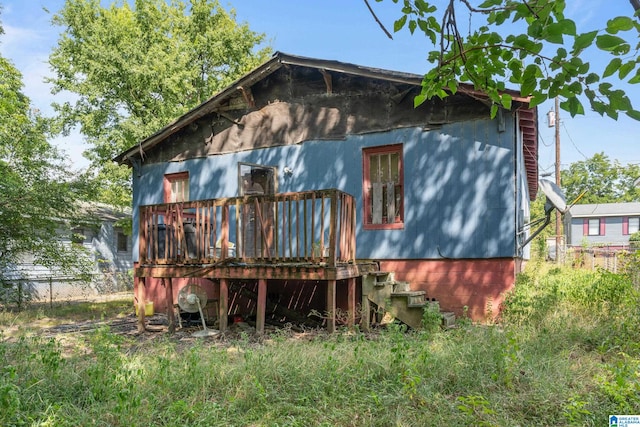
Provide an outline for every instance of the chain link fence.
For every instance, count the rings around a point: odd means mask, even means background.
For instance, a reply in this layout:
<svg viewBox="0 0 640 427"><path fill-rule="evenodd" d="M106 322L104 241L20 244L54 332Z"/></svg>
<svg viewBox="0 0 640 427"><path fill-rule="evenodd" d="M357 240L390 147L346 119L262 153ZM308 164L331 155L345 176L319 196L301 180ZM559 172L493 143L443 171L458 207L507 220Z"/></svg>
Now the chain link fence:
<svg viewBox="0 0 640 427"><path fill-rule="evenodd" d="M48 276L15 279L0 285L0 307L23 309L27 309L32 306L41 307L45 303L52 307L74 301L106 300L118 298L133 298L133 277L131 272L109 271L101 273L96 273L88 281L70 277Z"/></svg>
<svg viewBox="0 0 640 427"><path fill-rule="evenodd" d="M635 285L640 285L640 248L630 247L625 248L605 247L569 247L561 251L561 262L566 265L570 265L576 268L581 268L593 270L603 269L614 273L630 275Z"/></svg>

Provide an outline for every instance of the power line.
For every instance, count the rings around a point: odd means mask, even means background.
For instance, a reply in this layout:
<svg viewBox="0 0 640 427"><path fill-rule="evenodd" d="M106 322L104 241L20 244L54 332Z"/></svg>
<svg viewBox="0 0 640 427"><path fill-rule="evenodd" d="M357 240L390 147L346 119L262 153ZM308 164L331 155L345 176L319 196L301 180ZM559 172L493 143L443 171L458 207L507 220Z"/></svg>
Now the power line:
<svg viewBox="0 0 640 427"><path fill-rule="evenodd" d="M577 146L573 140L566 127L564 123L565 122L561 122L563 129L564 127L565 132L569 138L570 141L573 146L576 150L581 155L586 159L584 160L588 160L588 158Z"/></svg>

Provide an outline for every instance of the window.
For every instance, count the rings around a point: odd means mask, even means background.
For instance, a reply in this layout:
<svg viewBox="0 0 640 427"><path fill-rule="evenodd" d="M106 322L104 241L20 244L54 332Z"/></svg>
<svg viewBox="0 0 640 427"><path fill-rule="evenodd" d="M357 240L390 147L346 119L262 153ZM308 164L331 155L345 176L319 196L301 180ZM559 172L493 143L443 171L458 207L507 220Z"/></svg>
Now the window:
<svg viewBox="0 0 640 427"><path fill-rule="evenodd" d="M72 230L71 238L71 242L74 244L78 245L82 245L86 239L85 232L86 231L82 228L77 227Z"/></svg>
<svg viewBox="0 0 640 427"><path fill-rule="evenodd" d="M164 180L164 199L165 203L171 203L189 201L189 176L188 172L182 172L178 173L165 175Z"/></svg>
<svg viewBox="0 0 640 427"><path fill-rule="evenodd" d="M120 252L127 252L128 250L128 239L126 235L122 232L118 232L117 235L117 251Z"/></svg>
<svg viewBox="0 0 640 427"><path fill-rule="evenodd" d="M277 168L270 166L268 166L246 163L238 163L238 181L239 179L238 192L239 196L266 194L275 194L277 191L276 184Z"/></svg>
<svg viewBox="0 0 640 427"><path fill-rule="evenodd" d="M368 148L363 149L363 185L365 229L400 229L404 227L403 151L402 144Z"/></svg>
<svg viewBox="0 0 640 427"><path fill-rule="evenodd" d="M588 235L591 236L596 236L600 235L600 229L601 225L600 223L600 219L589 219L588 222Z"/></svg>
<svg viewBox="0 0 640 427"><path fill-rule="evenodd" d="M623 234L625 235L629 235L634 233L640 231L640 217L627 217L623 219Z"/></svg>

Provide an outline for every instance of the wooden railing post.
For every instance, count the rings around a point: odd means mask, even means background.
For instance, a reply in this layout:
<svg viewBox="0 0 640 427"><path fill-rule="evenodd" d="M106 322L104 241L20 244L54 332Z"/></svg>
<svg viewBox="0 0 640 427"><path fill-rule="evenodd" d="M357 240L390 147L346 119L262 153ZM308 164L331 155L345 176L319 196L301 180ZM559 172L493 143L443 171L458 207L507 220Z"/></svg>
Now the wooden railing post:
<svg viewBox="0 0 640 427"><path fill-rule="evenodd" d="M324 262L328 267L334 267L339 263L354 262L356 254L356 207L352 196L336 189L330 189L263 196L255 196L141 206L139 210L139 260L143 263L165 264L182 263L193 264L228 259L232 226L235 226L237 243L235 257L250 263L267 259L271 260ZM249 211L252 212L254 223L249 227ZM185 230L185 221L193 226ZM230 208L235 207L235 220ZM217 226L217 218L221 218L221 223ZM187 238L195 247L190 247Z"/></svg>
<svg viewBox="0 0 640 427"><path fill-rule="evenodd" d="M138 211L139 217L139 228L138 232L139 240L138 244L139 252L138 256L140 263L144 263L147 259L147 216L148 208L141 207Z"/></svg>
<svg viewBox="0 0 640 427"><path fill-rule="evenodd" d="M226 259L228 254L229 225L229 203L224 203L222 207L221 220L221 259Z"/></svg>
<svg viewBox="0 0 640 427"><path fill-rule="evenodd" d="M338 196L336 190L332 190L330 198L330 218L329 253L328 265L332 267L336 267L337 251L337 242L336 240L337 236L337 232L338 210L337 212L338 204Z"/></svg>

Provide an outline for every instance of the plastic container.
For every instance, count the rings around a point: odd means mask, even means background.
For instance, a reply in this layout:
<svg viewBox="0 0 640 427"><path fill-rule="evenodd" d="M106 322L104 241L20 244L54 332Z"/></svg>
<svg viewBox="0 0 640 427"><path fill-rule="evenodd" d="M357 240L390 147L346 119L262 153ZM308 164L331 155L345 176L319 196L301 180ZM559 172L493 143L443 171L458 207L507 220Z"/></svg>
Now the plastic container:
<svg viewBox="0 0 640 427"><path fill-rule="evenodd" d="M154 314L154 308L153 301L147 301L145 304L145 316L153 316ZM138 315L138 311L139 313L138 306L136 303L135 308L135 313L137 317Z"/></svg>

